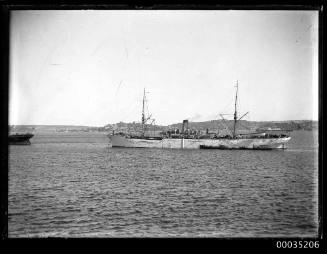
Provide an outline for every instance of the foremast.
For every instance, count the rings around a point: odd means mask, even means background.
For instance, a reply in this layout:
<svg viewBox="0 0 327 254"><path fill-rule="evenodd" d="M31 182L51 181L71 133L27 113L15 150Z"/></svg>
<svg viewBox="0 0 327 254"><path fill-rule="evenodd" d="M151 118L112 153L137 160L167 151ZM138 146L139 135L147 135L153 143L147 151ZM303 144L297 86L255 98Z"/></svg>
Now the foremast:
<svg viewBox="0 0 327 254"><path fill-rule="evenodd" d="M233 134L233 138L237 137L236 136L236 129L237 119L238 121L237 116L237 105L238 89L238 79L236 85L236 90L235 103L234 118Z"/></svg>
<svg viewBox="0 0 327 254"><path fill-rule="evenodd" d="M141 118L142 126L142 132L141 134L143 138L145 135L147 125L146 127L146 125L147 121L151 119L152 115L146 116L145 111L146 100L146 96L145 87L144 89L142 105L142 120ZM152 122L151 125L154 121L154 119L152 119Z"/></svg>
<svg viewBox="0 0 327 254"><path fill-rule="evenodd" d="M146 123L145 116L145 87L144 90L143 98L142 107L142 121L141 119L142 125L142 136L146 135L145 134L145 121Z"/></svg>

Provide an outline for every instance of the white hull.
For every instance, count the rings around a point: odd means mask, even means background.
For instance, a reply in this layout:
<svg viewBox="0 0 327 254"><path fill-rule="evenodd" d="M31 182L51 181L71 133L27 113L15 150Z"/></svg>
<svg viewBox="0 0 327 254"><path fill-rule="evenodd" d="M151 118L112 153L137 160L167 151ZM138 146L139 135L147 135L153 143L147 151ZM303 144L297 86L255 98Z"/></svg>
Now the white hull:
<svg viewBox="0 0 327 254"><path fill-rule="evenodd" d="M153 140L143 139L127 138L120 135L111 135L110 138L112 147L119 147L142 148L164 148L187 149L200 149L200 146L204 146L208 148L227 149L282 149L286 148L285 145L291 138L290 137L278 138L269 138L241 139L177 139L165 138L161 140Z"/></svg>

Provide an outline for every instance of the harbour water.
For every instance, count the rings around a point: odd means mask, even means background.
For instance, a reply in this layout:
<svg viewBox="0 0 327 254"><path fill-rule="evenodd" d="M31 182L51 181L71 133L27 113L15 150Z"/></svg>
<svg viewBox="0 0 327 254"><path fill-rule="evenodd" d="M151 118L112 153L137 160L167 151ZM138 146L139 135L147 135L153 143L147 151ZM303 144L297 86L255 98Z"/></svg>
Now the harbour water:
<svg viewBox="0 0 327 254"><path fill-rule="evenodd" d="M316 131L294 131L287 150L283 151L205 150L186 150L111 148L106 134L90 133L39 134L32 138L30 146L9 146L8 237L284 237L316 237L318 230L318 136Z"/></svg>

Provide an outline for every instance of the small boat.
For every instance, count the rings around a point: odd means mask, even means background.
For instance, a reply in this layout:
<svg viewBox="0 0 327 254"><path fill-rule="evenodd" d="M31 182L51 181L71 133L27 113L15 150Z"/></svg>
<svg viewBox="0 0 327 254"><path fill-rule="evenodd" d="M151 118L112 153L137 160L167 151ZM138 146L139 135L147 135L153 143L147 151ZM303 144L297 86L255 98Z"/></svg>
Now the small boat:
<svg viewBox="0 0 327 254"><path fill-rule="evenodd" d="M20 134L16 133L14 134L9 134L8 139L8 143L11 145L29 145L31 144L30 140L34 135L30 133Z"/></svg>

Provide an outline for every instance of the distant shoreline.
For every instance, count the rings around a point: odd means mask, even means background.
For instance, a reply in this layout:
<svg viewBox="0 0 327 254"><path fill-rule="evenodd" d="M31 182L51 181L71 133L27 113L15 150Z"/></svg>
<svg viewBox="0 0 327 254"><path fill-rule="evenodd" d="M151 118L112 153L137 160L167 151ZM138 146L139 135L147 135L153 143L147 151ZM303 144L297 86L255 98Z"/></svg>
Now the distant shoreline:
<svg viewBox="0 0 327 254"><path fill-rule="evenodd" d="M122 131L138 131L142 128L140 123L137 122L129 123L120 122L115 124L108 124L102 127L98 127L77 125L21 125L9 126L10 132L22 132L45 133L72 133L77 132L81 133L84 132L86 133L111 132L115 130ZM278 121L248 121L242 120L238 126L240 131L245 130L261 130L276 129L292 131L297 130L313 130L318 129L318 121L304 120ZM207 129L211 131L220 131L224 129L226 125L230 125L234 122L231 120L227 120L223 122L223 120L210 120L212 121L198 122L189 122L189 128L203 131ZM182 129L182 122L169 125L160 125L150 126L158 131L165 131L171 129Z"/></svg>

